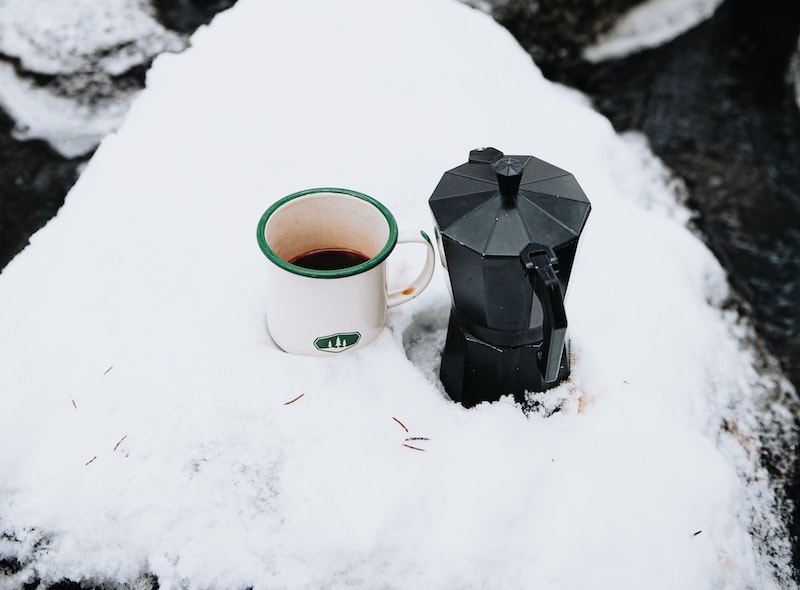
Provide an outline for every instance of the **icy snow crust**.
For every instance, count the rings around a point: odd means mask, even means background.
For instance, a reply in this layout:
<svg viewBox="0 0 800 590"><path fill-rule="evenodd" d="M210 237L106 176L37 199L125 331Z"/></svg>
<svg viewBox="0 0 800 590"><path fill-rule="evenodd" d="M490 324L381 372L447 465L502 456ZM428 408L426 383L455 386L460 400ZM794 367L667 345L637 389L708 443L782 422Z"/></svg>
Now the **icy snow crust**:
<svg viewBox="0 0 800 590"><path fill-rule="evenodd" d="M155 575L161 588L474 588L771 589L788 585L789 547L770 476L760 465L759 429L792 423L780 399L765 401L781 380L757 373L754 352L740 345L750 334L732 313L719 310L729 291L718 262L689 230L668 176L638 136L619 137L581 95L548 82L509 34L484 14L449 0L359 0L282 3L242 0L194 36L189 51L158 58L121 129L103 142L59 213L0 275L0 527L0 553L21 564L0 586L12 588L34 578L146 584ZM345 186L377 197L395 213L401 228L432 230L427 200L444 171L465 161L469 149L488 144L513 154L533 154L574 173L593 203L567 298L574 375L556 390L532 396L540 411L526 414L508 399L466 410L445 398L435 376L450 301L443 270L416 300L391 311L388 329L368 348L326 359L289 356L274 347L265 324L266 261L256 245L255 226L262 211L283 195L312 186ZM415 269L399 250L392 255L391 279Z"/></svg>

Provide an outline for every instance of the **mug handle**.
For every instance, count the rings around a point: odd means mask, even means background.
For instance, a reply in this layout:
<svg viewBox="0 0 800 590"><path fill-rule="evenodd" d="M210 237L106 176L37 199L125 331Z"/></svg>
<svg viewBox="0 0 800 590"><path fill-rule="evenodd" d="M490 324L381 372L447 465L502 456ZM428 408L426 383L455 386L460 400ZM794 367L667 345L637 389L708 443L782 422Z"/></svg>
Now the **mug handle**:
<svg viewBox="0 0 800 590"><path fill-rule="evenodd" d="M393 291L387 294L387 307L391 308L397 306L410 300L418 295L427 287L431 280L435 269L435 259L434 248L429 237L424 231L420 231L418 235L409 233L401 232L397 241L398 244L409 243L421 243L427 246L427 253L425 263L423 269L414 281L407 287Z"/></svg>

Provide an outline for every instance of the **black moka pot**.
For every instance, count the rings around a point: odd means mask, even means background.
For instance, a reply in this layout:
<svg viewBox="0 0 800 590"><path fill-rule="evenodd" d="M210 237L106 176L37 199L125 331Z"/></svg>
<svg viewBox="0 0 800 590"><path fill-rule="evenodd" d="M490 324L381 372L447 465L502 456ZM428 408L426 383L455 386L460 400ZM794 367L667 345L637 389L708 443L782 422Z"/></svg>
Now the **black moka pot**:
<svg viewBox="0 0 800 590"><path fill-rule="evenodd" d="M590 211L590 203L572 174L531 156L507 156L492 147L470 151L468 162L445 173L429 200L436 224L436 233L443 264L448 272L453 304L439 374L449 397L467 407L512 393L521 402L526 391L543 391L556 385L569 376L564 298L580 235Z"/></svg>

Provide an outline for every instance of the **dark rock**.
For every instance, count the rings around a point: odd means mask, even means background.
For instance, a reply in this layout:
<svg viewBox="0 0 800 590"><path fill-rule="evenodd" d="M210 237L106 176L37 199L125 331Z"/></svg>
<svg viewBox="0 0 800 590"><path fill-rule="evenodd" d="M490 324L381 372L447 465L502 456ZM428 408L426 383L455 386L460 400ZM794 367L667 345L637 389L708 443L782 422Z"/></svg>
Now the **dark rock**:
<svg viewBox="0 0 800 590"><path fill-rule="evenodd" d="M0 269L6 266L10 260L28 244L29 237L55 215L64 201L65 195L79 176L79 168L91 155L70 159L60 156L46 142L37 140L19 142L11 135L14 123L6 113L0 110L0 196Z"/></svg>
<svg viewBox="0 0 800 590"><path fill-rule="evenodd" d="M234 5L237 0L153 0L153 4L156 9L159 21L166 27L181 33L191 33L201 25L208 24L216 14Z"/></svg>
<svg viewBox="0 0 800 590"><path fill-rule="evenodd" d="M600 34L608 30L624 12L643 2L640 0L493 0L492 17L510 32L530 54L545 76L552 77L564 68L581 62L581 50L597 39Z"/></svg>

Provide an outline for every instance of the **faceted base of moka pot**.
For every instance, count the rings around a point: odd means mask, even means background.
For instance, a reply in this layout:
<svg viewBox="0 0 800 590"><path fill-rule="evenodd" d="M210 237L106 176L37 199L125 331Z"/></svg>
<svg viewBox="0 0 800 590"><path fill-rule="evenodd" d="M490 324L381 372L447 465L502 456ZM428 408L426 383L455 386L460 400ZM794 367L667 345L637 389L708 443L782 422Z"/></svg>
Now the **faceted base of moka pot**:
<svg viewBox="0 0 800 590"><path fill-rule="evenodd" d="M551 383L544 382L539 366L538 358L542 345L541 341L513 346L495 345L478 338L465 329L451 314L440 369L440 378L449 397L468 408L484 401L495 401L504 395L513 394L517 402L524 402L525 391L536 392L553 388L568 378L570 372L568 354L563 354L557 380Z"/></svg>

